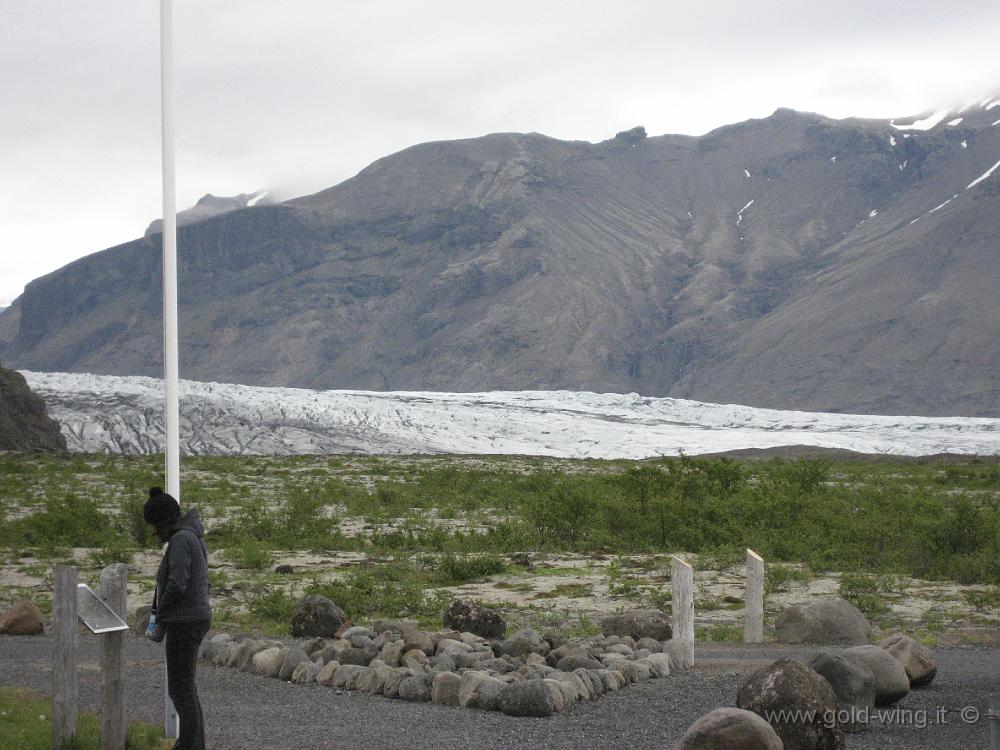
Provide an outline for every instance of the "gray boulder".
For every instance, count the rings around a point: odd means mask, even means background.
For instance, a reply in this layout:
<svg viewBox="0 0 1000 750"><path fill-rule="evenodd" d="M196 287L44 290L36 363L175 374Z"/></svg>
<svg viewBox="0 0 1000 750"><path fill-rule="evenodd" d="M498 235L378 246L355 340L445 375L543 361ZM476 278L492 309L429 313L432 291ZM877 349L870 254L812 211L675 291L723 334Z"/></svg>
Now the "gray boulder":
<svg viewBox="0 0 1000 750"><path fill-rule="evenodd" d="M333 687L342 689L347 688L348 683L353 675L367 670L367 667L358 665L340 665L335 671L333 675L333 679L332 683Z"/></svg>
<svg viewBox="0 0 1000 750"><path fill-rule="evenodd" d="M417 649L410 649L405 652L401 658L400 665L418 672L422 672L428 663L428 657L424 651Z"/></svg>
<svg viewBox="0 0 1000 750"><path fill-rule="evenodd" d="M271 647L254 655L252 659L253 667L253 671L260 676L269 677L277 677L281 668L282 662L284 658L284 649L277 647Z"/></svg>
<svg viewBox="0 0 1000 750"><path fill-rule="evenodd" d="M540 717L550 716L564 707L562 691L551 687L548 680L539 679L512 683L506 686L501 692L499 698L499 710L509 716Z"/></svg>
<svg viewBox="0 0 1000 750"><path fill-rule="evenodd" d="M697 719L688 729L678 743L674 746L674 750L783 750L784 745L772 726L756 713L738 708L719 708Z"/></svg>
<svg viewBox="0 0 1000 750"><path fill-rule="evenodd" d="M479 691L482 685L490 681L501 682L485 672L477 671L467 671L461 675L458 694L458 704L462 707L476 708L479 707Z"/></svg>
<svg viewBox="0 0 1000 750"><path fill-rule="evenodd" d="M809 661L809 667L827 680L837 698L838 705L841 711L840 718L844 720L845 730L849 732L861 731L867 728L871 712L875 704L876 692L874 675L868 667L860 661L839 653L819 652Z"/></svg>
<svg viewBox="0 0 1000 750"><path fill-rule="evenodd" d="M525 656L529 654L537 654L544 657L550 650L550 644L534 629L524 629L517 632L500 644L499 648L501 653L514 657Z"/></svg>
<svg viewBox="0 0 1000 750"><path fill-rule="evenodd" d="M443 615L443 626L464 633L471 633L484 638L493 639L500 639L504 638L508 624L497 611L470 601L455 599Z"/></svg>
<svg viewBox="0 0 1000 750"><path fill-rule="evenodd" d="M792 644L857 645L867 644L871 627L866 617L855 607L844 599L832 598L788 606L778 617L775 625L778 642Z"/></svg>
<svg viewBox="0 0 1000 750"><path fill-rule="evenodd" d="M403 649L404 653L413 650L417 650L421 651L426 655L430 655L434 653L435 647L435 643L430 634L424 631L414 629L403 633L404 644Z"/></svg>
<svg viewBox="0 0 1000 750"><path fill-rule="evenodd" d="M350 627L340 634L340 638L351 640L356 637L362 637L371 640L377 637L378 634L372 629L367 627L354 625Z"/></svg>
<svg viewBox="0 0 1000 750"><path fill-rule="evenodd" d="M398 695L401 699L412 702L427 702L431 700L432 694L432 682L434 675L429 673L414 676L405 679L399 684Z"/></svg>
<svg viewBox="0 0 1000 750"><path fill-rule="evenodd" d="M312 637L333 638L347 618L344 612L328 598L320 596L308 596L301 600L294 611L291 620L290 632L293 637Z"/></svg>
<svg viewBox="0 0 1000 750"><path fill-rule="evenodd" d="M572 672L578 669L601 669L603 666L601 662L591 656L581 648L578 653L574 653L568 654L559 659L555 666L556 669L566 672Z"/></svg>
<svg viewBox="0 0 1000 750"><path fill-rule="evenodd" d="M399 689L402 682L407 679L416 675L411 669L399 667L392 670L385 680L382 693L384 697L393 699L399 697Z"/></svg>
<svg viewBox="0 0 1000 750"><path fill-rule="evenodd" d="M290 681L296 667L302 662L308 662L309 658L301 648L293 647L287 651L281 665L278 678L283 681Z"/></svg>
<svg viewBox="0 0 1000 750"><path fill-rule="evenodd" d="M238 657L236 662L233 666L244 672L253 672L253 657L266 649L273 646L273 642L267 641L247 640L242 642L238 653Z"/></svg>
<svg viewBox="0 0 1000 750"><path fill-rule="evenodd" d="M937 672L937 663L933 653L930 649L911 638L901 633L891 635L879 642L879 646L889 652L904 668L909 679L911 688L927 685L933 680Z"/></svg>
<svg viewBox="0 0 1000 750"><path fill-rule="evenodd" d="M806 665L790 659L782 659L754 672L737 692L737 707L760 715L772 726L788 750L839 750L845 746L844 730L837 721L837 698L827 681Z"/></svg>
<svg viewBox="0 0 1000 750"><path fill-rule="evenodd" d="M338 654L337 659L341 664L346 664L366 666L370 663L373 657L367 652L353 646L343 650Z"/></svg>
<svg viewBox="0 0 1000 750"><path fill-rule="evenodd" d="M644 664L650 669L651 677L656 678L664 677L670 675L670 659L668 655L661 653L654 653L639 660L640 662Z"/></svg>
<svg viewBox="0 0 1000 750"><path fill-rule="evenodd" d="M204 660L211 662L217 652L223 648L228 643L232 641L232 635L224 633L213 636L205 641L203 646L201 655Z"/></svg>
<svg viewBox="0 0 1000 750"><path fill-rule="evenodd" d="M639 638L636 643L636 649L645 649L652 653L660 653L662 650L662 644L661 640L652 638Z"/></svg>
<svg viewBox="0 0 1000 750"><path fill-rule="evenodd" d="M509 684L499 679L490 678L490 680L479 685L477 691L477 707L483 710L494 711L500 711L501 697L503 692Z"/></svg>
<svg viewBox="0 0 1000 750"><path fill-rule="evenodd" d="M309 685L316 681L317 676L322 667L319 664L307 661L303 661L294 670L291 677L291 683L299 685Z"/></svg>
<svg viewBox="0 0 1000 750"><path fill-rule="evenodd" d="M459 692L462 679L460 676L452 672L439 672L434 675L431 685L431 701L440 705L455 706L459 706Z"/></svg>
<svg viewBox="0 0 1000 750"><path fill-rule="evenodd" d="M875 705L880 706L890 705L902 699L908 694L910 686L909 679L903 666L893 655L883 648L873 645L852 647L843 652L846 657L856 660L868 668L874 676L875 686Z"/></svg>
<svg viewBox="0 0 1000 750"><path fill-rule="evenodd" d="M335 673L339 666L339 662L332 660L325 663L316 676L316 680L317 684L327 687L333 685Z"/></svg>
<svg viewBox="0 0 1000 750"><path fill-rule="evenodd" d="M601 620L601 631L606 636L631 637L636 640L650 638L659 641L669 640L672 636L672 632L669 616L660 610L656 609L634 609L623 613L608 616Z"/></svg>
<svg viewBox="0 0 1000 750"><path fill-rule="evenodd" d="M641 682L650 679L651 673L650 668L646 665L636 661L624 660L614 664L614 668L623 674L629 683Z"/></svg>
<svg viewBox="0 0 1000 750"><path fill-rule="evenodd" d="M400 666L403 650L404 643L401 639L388 642L383 645L379 653L378 658L391 667L396 667Z"/></svg>

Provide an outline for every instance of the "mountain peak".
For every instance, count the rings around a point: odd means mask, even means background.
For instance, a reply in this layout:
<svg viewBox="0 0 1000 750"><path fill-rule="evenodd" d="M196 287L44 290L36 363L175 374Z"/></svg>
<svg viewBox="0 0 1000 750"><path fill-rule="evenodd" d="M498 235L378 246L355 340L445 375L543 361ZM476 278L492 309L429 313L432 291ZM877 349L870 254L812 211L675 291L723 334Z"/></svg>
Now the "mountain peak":
<svg viewBox="0 0 1000 750"><path fill-rule="evenodd" d="M177 212L177 225L182 226L226 213L258 205L269 205L275 202L269 190L265 189L249 193L242 193L235 196L216 196L208 192L199 199L193 207ZM162 219L155 219L148 226L143 235L147 238L162 231Z"/></svg>

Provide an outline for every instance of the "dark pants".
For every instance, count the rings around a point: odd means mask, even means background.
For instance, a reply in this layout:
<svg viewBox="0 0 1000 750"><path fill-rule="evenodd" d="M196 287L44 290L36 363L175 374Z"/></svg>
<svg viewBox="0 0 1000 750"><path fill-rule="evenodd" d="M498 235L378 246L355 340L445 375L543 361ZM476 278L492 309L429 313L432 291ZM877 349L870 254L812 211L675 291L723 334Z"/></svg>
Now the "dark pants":
<svg viewBox="0 0 1000 750"><path fill-rule="evenodd" d="M196 663L200 645L210 626L210 620L185 623L164 623L166 634L165 647L166 653L168 693L178 714L180 726L179 735L174 750L204 750L205 746L203 716L195 682Z"/></svg>

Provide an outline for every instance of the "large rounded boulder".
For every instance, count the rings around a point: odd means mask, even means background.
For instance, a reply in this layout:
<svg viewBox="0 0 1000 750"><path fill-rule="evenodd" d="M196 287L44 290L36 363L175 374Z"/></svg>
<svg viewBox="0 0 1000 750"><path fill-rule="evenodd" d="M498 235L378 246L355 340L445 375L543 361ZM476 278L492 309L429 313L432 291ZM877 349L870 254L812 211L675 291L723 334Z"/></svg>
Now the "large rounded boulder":
<svg viewBox="0 0 1000 750"><path fill-rule="evenodd" d="M311 637L332 638L336 637L338 631L347 619L343 610L326 597L314 595L306 597L300 601L294 611L291 619L290 634L294 637Z"/></svg>
<svg viewBox="0 0 1000 750"><path fill-rule="evenodd" d="M503 639L506 633L507 623L498 612L473 602L455 599L443 615L443 626L447 629L452 629L462 633L467 632L488 639Z"/></svg>
<svg viewBox="0 0 1000 750"><path fill-rule="evenodd" d="M551 649L550 645L535 629L521 629L496 647L501 655L508 655L512 657L523 657L529 654L537 654L544 657Z"/></svg>
<svg viewBox="0 0 1000 750"><path fill-rule="evenodd" d="M866 728L875 704L876 692L874 675L868 667L860 661L838 653L818 652L807 665L825 679L829 683L837 698L841 719L847 731L860 731Z"/></svg>
<svg viewBox="0 0 1000 750"><path fill-rule="evenodd" d="M37 635L44 633L44 621L43 614L35 604L29 601L21 601L0 615L0 634L13 635Z"/></svg>
<svg viewBox="0 0 1000 750"><path fill-rule="evenodd" d="M656 609L633 609L620 614L609 615L601 620L601 629L604 636L631 637L637 641L646 637L657 641L667 641L673 636L669 616L660 610Z"/></svg>
<svg viewBox="0 0 1000 750"><path fill-rule="evenodd" d="M737 693L737 707L754 712L766 720L782 740L785 750L839 750L844 747L844 731L837 719L837 698L827 681L803 663L788 659L782 659L754 672Z"/></svg>
<svg viewBox="0 0 1000 750"><path fill-rule="evenodd" d="M833 598L792 605L779 614L775 625L778 642L790 644L855 645L867 644L871 626L866 617L855 607L844 599Z"/></svg>
<svg viewBox="0 0 1000 750"><path fill-rule="evenodd" d="M678 743L674 746L674 750L783 750L783 743L771 725L757 714L743 709L726 707L717 709L697 719L688 729Z"/></svg>
<svg viewBox="0 0 1000 750"><path fill-rule="evenodd" d="M844 655L849 658L854 659L868 668L874 676L876 694L874 703L878 706L890 705L902 699L908 694L910 686L909 679L903 666L887 650L874 645L852 647L844 651Z"/></svg>
<svg viewBox="0 0 1000 750"><path fill-rule="evenodd" d="M911 688L927 685L933 680L937 672L937 662L931 650L910 637L900 633L891 635L879 642L879 646L891 654L904 668L908 677Z"/></svg>

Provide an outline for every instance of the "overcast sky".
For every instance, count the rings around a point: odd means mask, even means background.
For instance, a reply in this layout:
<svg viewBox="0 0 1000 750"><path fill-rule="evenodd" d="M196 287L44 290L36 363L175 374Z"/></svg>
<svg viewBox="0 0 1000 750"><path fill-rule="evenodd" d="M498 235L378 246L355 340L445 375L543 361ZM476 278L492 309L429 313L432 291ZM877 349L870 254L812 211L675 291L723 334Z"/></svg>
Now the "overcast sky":
<svg viewBox="0 0 1000 750"><path fill-rule="evenodd" d="M375 159L420 141L469 137L500 131L536 131L560 138L599 141L640 123L651 133L701 134L721 125L770 114L779 105L834 116L893 117L1000 91L1000 3L876 0L719 2L546 0L382 2L378 0L175 0L178 207L185 208L206 193L229 195L269 187L290 198L341 182ZM18 296L27 282L76 258L139 236L160 211L159 14L157 0L0 0L0 305Z"/></svg>

